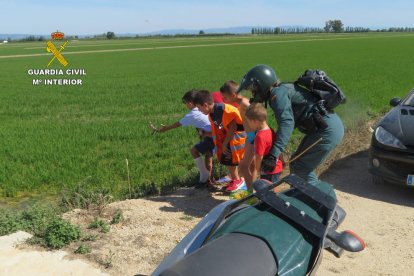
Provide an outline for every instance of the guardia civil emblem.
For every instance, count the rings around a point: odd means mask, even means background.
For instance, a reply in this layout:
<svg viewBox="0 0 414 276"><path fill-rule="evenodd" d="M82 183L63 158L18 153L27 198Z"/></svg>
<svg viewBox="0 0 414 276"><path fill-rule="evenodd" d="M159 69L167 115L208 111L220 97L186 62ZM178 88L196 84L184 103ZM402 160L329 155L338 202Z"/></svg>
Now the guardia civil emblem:
<svg viewBox="0 0 414 276"><path fill-rule="evenodd" d="M58 43L64 40L64 33L58 31L51 33L51 35L52 40L47 41L47 46L46 50L53 55L52 59L50 61L47 66L49 67L53 62L56 58L65 68L68 64L68 61L66 60L62 54L62 51L66 48L64 47L68 44L68 40L66 40L62 45L62 42L60 46L57 46ZM55 43L57 44L55 46L54 42Z"/></svg>

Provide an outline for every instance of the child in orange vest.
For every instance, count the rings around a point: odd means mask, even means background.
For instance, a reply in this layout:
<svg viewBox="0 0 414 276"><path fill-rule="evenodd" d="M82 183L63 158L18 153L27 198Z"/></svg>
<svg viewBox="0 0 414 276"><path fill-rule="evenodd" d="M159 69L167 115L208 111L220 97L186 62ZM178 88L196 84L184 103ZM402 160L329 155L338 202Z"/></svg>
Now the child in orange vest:
<svg viewBox="0 0 414 276"><path fill-rule="evenodd" d="M247 188L244 181L238 174L238 165L243 157L245 144L246 135L244 131L242 119L239 110L233 106L228 104L220 103L215 104L212 95L207 90L201 90L194 96L194 103L201 112L209 116L209 119L211 123L211 129L217 157L220 163L227 166L231 177L231 181L226 187L226 191L230 192Z"/></svg>
<svg viewBox="0 0 414 276"><path fill-rule="evenodd" d="M278 181L283 169L283 165L280 159L278 159L274 168L272 171L265 171L261 170L261 164L264 155L268 154L272 146L274 138L276 140L276 135L272 129L268 125L266 121L267 117L266 108L260 103L255 103L250 105L246 112L246 118L253 130L257 131L254 139L255 161L256 170L261 179L265 179L273 183Z"/></svg>
<svg viewBox="0 0 414 276"><path fill-rule="evenodd" d="M246 111L250 105L249 99L243 96L239 93L237 93L239 86L236 82L232 80L227 80L220 89L221 94L222 94L225 101L231 104L237 104L239 111L243 121L244 130L246 131L247 139L246 137L245 152L243 158L239 164L240 172L244 178L248 188L252 190L253 175L255 174L254 149L254 143L255 131L252 130L245 118Z"/></svg>

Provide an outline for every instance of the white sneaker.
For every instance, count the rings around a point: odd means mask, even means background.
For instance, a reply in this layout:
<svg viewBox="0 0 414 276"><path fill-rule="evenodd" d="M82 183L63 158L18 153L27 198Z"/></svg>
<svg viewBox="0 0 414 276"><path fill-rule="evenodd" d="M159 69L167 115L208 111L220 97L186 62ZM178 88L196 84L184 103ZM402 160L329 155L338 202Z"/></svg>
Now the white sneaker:
<svg viewBox="0 0 414 276"><path fill-rule="evenodd" d="M232 179L227 176L225 176L221 178L216 181L214 181L218 184L222 184L230 182Z"/></svg>

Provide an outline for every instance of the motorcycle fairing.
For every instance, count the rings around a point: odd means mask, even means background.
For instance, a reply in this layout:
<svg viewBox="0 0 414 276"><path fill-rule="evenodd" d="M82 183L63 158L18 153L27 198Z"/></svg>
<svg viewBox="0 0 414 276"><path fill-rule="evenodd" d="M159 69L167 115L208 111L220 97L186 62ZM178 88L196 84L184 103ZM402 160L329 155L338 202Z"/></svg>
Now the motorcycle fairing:
<svg viewBox="0 0 414 276"><path fill-rule="evenodd" d="M285 178L279 182L269 186L264 190L257 191L256 196L262 201L252 208L245 208L228 217L218 228L206 243L228 233L243 233L261 238L269 245L278 263L278 275L305 275L314 269L320 256L323 245L323 241L336 204L336 197L331 185L322 181L315 186L303 188L306 183L298 177L293 175ZM294 188L277 195L271 190L285 181ZM268 231L274 229L277 231Z"/></svg>

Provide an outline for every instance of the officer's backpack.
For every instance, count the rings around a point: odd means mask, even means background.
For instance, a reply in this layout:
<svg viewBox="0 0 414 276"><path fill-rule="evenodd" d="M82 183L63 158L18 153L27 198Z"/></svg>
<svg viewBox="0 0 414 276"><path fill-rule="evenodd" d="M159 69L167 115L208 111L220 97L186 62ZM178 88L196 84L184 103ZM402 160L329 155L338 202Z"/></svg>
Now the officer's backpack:
<svg viewBox="0 0 414 276"><path fill-rule="evenodd" d="M344 94L336 84L328 77L324 71L320 70L307 70L293 83L296 85L301 87L306 90L310 92L321 100L323 100L325 108L329 110L333 110L334 108L340 104L345 103L346 98Z"/></svg>

